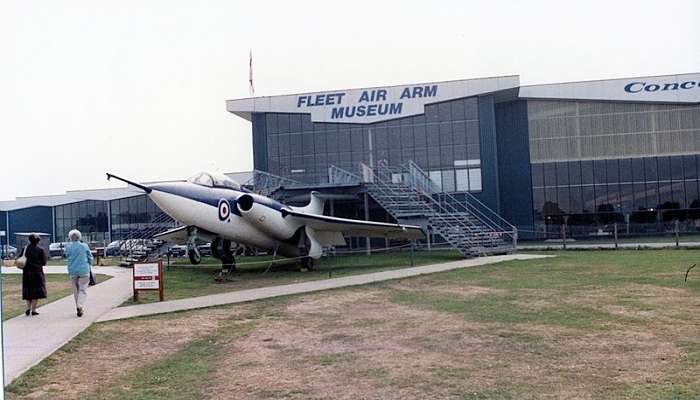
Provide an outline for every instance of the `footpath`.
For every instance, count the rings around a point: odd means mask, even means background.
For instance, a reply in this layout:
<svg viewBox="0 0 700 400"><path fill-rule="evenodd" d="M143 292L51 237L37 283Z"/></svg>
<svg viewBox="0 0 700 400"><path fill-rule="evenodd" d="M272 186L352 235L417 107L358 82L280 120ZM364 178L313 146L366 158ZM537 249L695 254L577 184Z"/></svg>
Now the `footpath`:
<svg viewBox="0 0 700 400"><path fill-rule="evenodd" d="M5 385L9 384L23 373L60 348L102 316L128 299L132 292L132 273L130 269L115 267L93 267L93 272L113 276L108 280L88 288L88 298L85 315L81 318L76 317L75 303L72 295L60 299L38 308L39 316L28 316L23 315L2 322ZM66 266L47 266L44 273L66 273ZM2 267L2 273L22 273L16 268Z"/></svg>

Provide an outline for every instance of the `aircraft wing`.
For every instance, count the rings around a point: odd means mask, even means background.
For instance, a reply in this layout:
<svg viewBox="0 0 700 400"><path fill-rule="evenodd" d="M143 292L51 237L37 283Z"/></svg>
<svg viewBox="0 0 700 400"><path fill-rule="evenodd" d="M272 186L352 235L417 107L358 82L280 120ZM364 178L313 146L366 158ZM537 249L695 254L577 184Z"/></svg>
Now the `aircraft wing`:
<svg viewBox="0 0 700 400"><path fill-rule="evenodd" d="M186 244L187 240L187 230L188 226L183 225L166 231L155 235L152 237L155 239L174 244ZM197 237L198 241L205 242L210 242L215 239L217 235L203 229L197 227Z"/></svg>
<svg viewBox="0 0 700 400"><path fill-rule="evenodd" d="M318 232L339 232L354 236L384 237L408 239L423 239L425 235L420 226L388 223L369 221L349 219L328 216L303 212L295 210L283 209L282 211L284 217L290 216L302 220L307 226Z"/></svg>

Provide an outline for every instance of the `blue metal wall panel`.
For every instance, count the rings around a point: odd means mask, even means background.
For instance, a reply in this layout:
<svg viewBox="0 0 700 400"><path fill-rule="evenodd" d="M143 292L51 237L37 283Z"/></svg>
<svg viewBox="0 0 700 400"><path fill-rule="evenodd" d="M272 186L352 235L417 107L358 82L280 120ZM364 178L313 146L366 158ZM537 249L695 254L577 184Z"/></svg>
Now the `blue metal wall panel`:
<svg viewBox="0 0 700 400"><path fill-rule="evenodd" d="M252 113L252 131L254 163L254 168L263 171L268 171L268 152L267 143L266 120L266 115L263 113Z"/></svg>
<svg viewBox="0 0 700 400"><path fill-rule="evenodd" d="M527 105L525 101L515 101L513 102L499 103L495 107L498 153L498 169L500 192L500 210L503 217L517 227L523 232L523 237L527 237L526 231L531 230L533 225L532 194L528 131Z"/></svg>
<svg viewBox="0 0 700 400"><path fill-rule="evenodd" d="M7 212L3 211L0 211L0 231L7 231L6 221ZM0 237L0 245L4 245L8 243L7 241L8 239L7 232L5 237ZM3 254L1 247L0 250L0 256L4 255Z"/></svg>
<svg viewBox="0 0 700 400"><path fill-rule="evenodd" d="M480 151L481 161L482 185L482 191L474 194L478 199L494 211L499 213L499 184L498 161L495 114L494 107L494 99L492 95L478 97L479 126Z"/></svg>
<svg viewBox="0 0 700 400"><path fill-rule="evenodd" d="M53 222L52 207L42 206L37 206L28 208L10 211L9 214L9 223L10 227L8 231L10 243L14 245L16 241L15 233L28 232L34 232L47 233L53 236Z"/></svg>

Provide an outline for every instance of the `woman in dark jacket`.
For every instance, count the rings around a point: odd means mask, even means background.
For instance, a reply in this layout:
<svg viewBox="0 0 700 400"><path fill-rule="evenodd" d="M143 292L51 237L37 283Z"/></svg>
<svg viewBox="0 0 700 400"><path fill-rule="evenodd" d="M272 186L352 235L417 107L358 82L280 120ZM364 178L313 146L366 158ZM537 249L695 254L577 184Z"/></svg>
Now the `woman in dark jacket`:
<svg viewBox="0 0 700 400"><path fill-rule="evenodd" d="M27 301L27 308L25 315L36 315L40 314L36 310L38 299L47 298L47 293L44 272L42 267L46 264L47 258L45 251L37 245L41 239L37 234L33 234L28 237L30 242L25 251L26 263L23 270L22 289L22 299Z"/></svg>

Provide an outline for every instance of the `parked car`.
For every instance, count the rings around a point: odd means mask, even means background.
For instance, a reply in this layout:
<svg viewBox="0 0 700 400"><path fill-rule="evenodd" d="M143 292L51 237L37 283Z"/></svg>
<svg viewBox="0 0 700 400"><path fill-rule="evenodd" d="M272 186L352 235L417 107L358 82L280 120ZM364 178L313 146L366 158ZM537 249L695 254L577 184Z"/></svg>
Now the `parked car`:
<svg viewBox="0 0 700 400"><path fill-rule="evenodd" d="M207 244L199 245L197 247L200 252L201 256L210 256L212 255L211 248L211 243L205 243Z"/></svg>
<svg viewBox="0 0 700 400"><path fill-rule="evenodd" d="M110 243L109 243L105 249L105 255L108 257L115 256L119 256L121 252L121 247L124 241L122 240L118 240Z"/></svg>
<svg viewBox="0 0 700 400"><path fill-rule="evenodd" d="M171 255L172 256L177 257L181 257L186 255L187 253L187 246L183 245L174 245L169 247L169 251Z"/></svg>
<svg viewBox="0 0 700 400"><path fill-rule="evenodd" d="M2 251L2 255L6 258L10 259L14 259L18 255L18 251L16 247L9 245L3 245Z"/></svg>
<svg viewBox="0 0 700 400"><path fill-rule="evenodd" d="M65 257L65 248L67 244L67 242L57 242L53 243L50 243L49 248L50 257Z"/></svg>

